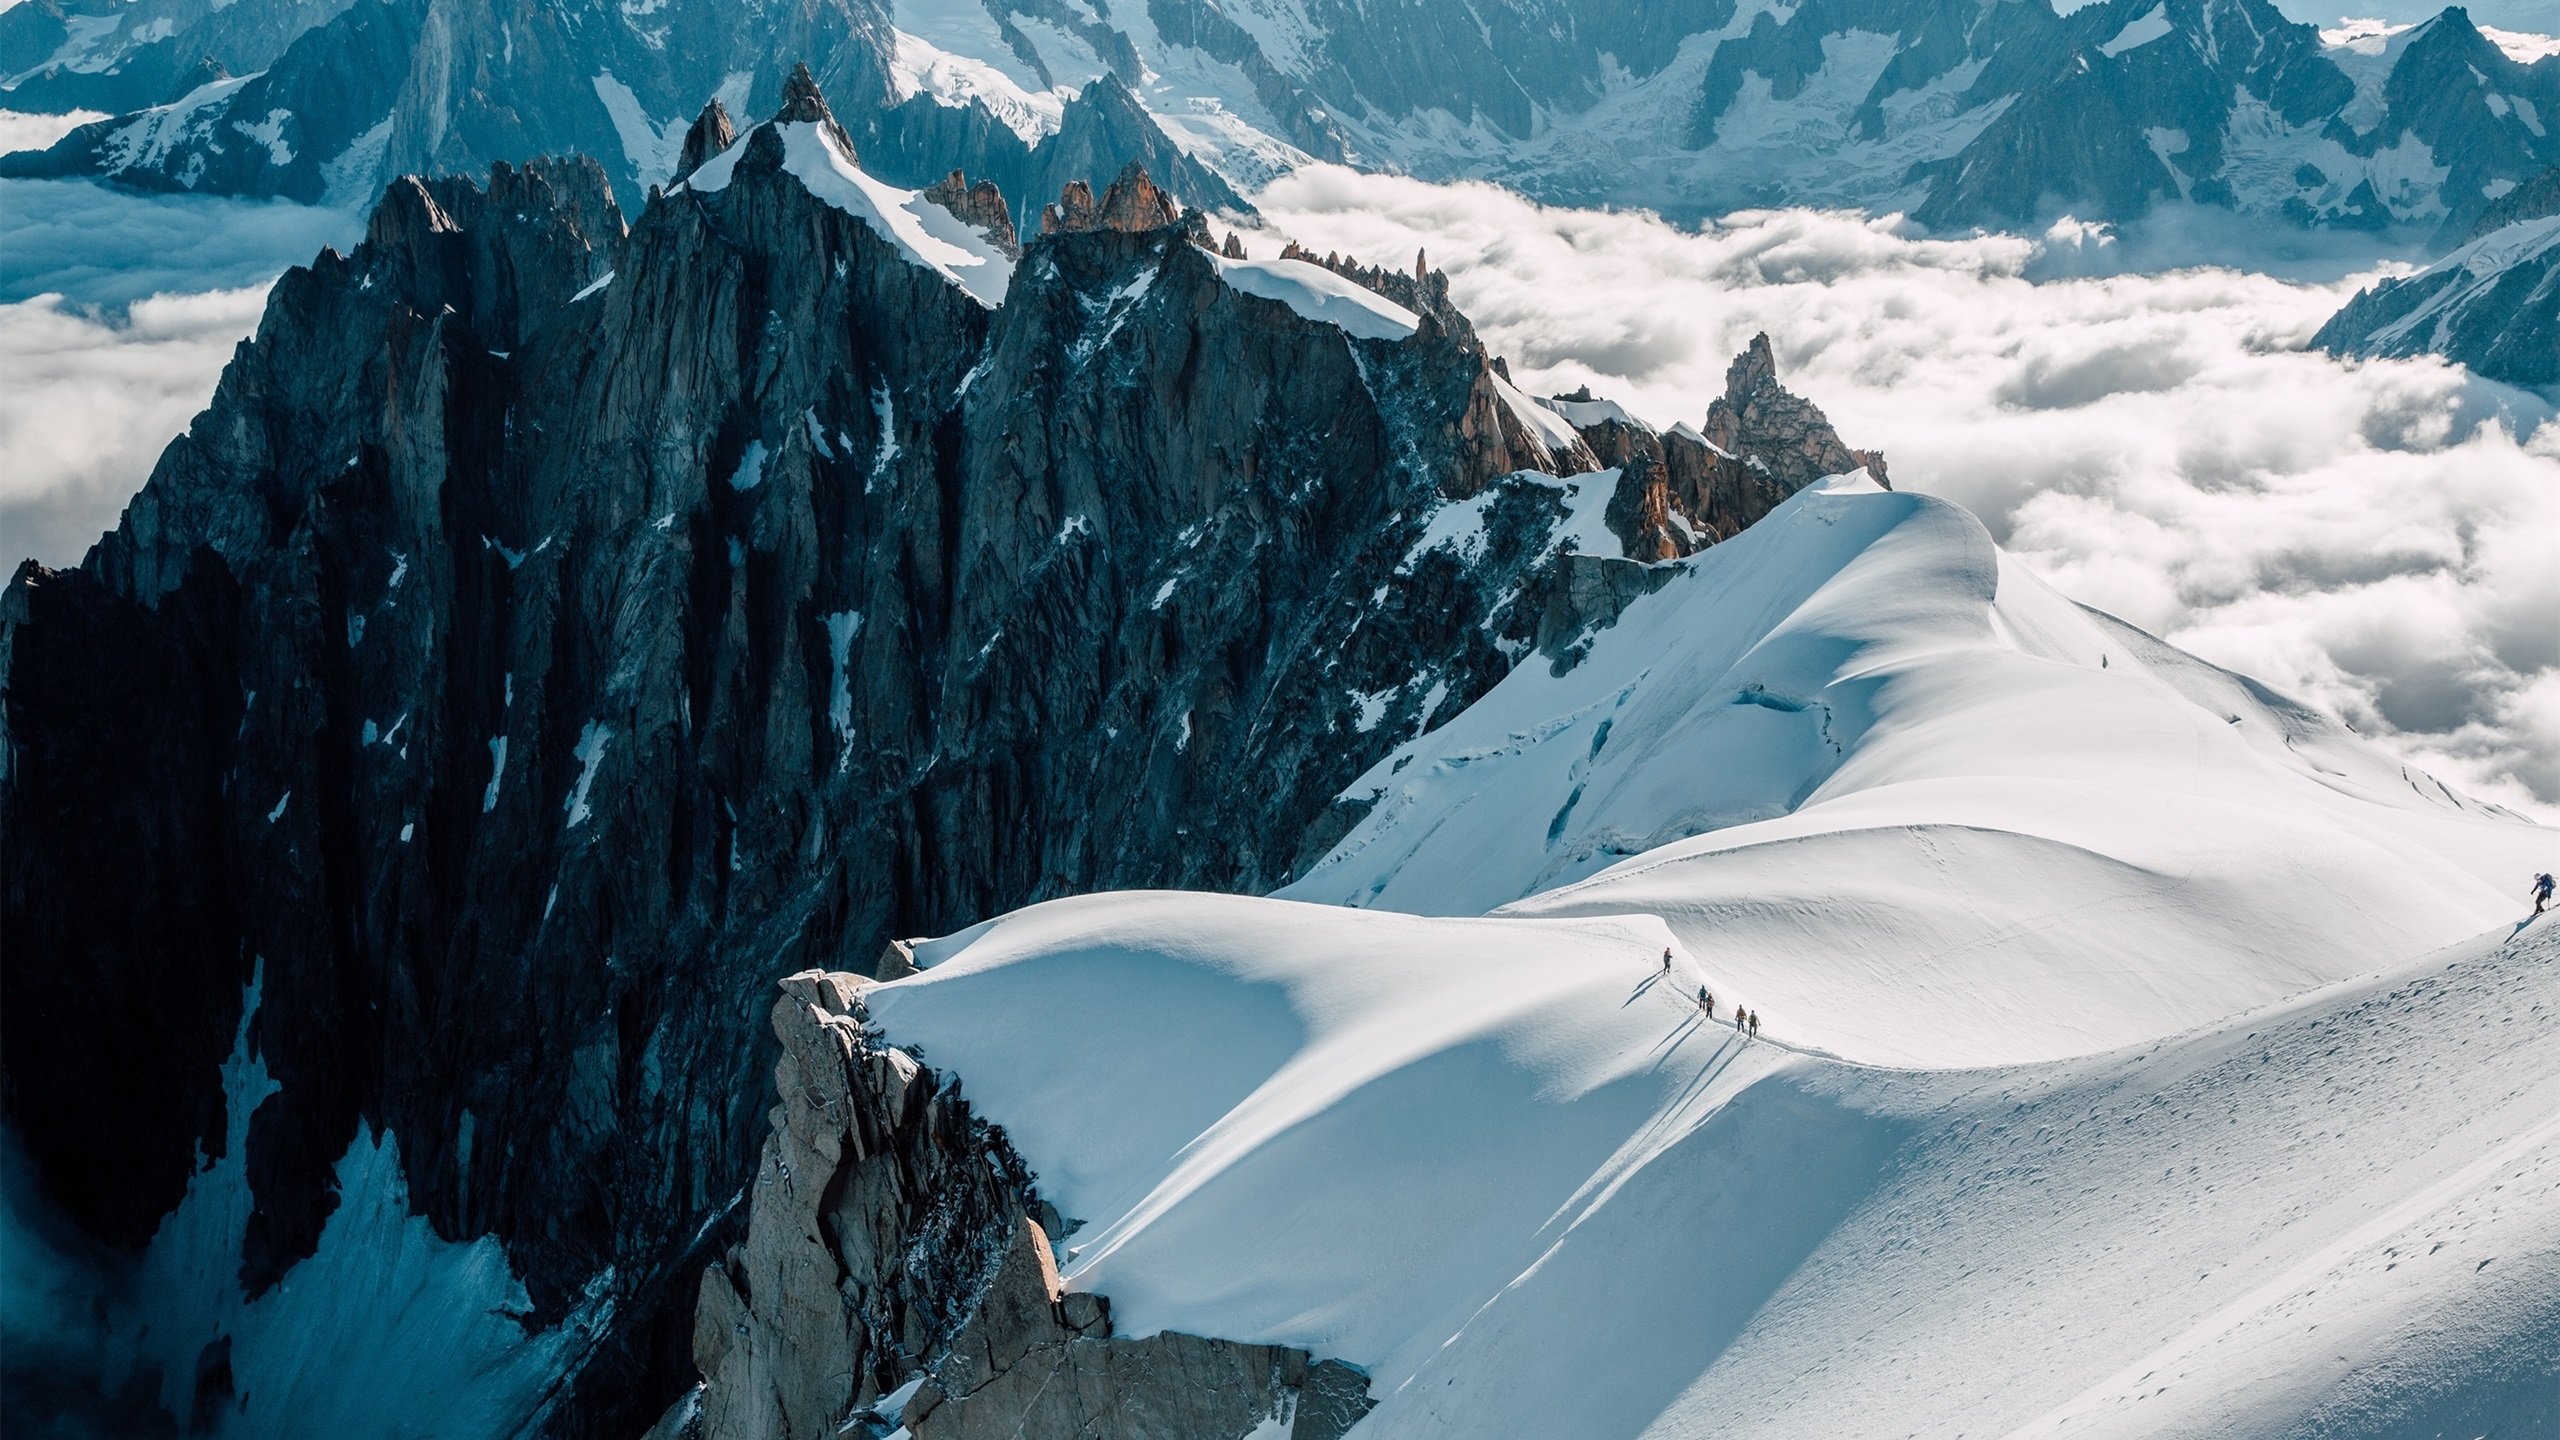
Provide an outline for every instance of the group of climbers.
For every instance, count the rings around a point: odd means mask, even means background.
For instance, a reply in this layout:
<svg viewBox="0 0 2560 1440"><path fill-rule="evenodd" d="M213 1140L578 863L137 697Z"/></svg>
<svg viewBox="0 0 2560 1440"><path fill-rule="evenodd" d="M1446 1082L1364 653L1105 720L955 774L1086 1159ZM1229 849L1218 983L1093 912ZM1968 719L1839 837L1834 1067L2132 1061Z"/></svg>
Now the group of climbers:
<svg viewBox="0 0 2560 1440"><path fill-rule="evenodd" d="M1736 1032L1756 1038L1761 1023L1756 1012L1736 1007L1734 1014ZM1707 1019L1715 1018L1715 997L1706 985L1701 984L1697 992L1697 1004ZM1674 951L1667 946L1663 952L1661 974L1667 977L1672 973L1674 962Z"/></svg>

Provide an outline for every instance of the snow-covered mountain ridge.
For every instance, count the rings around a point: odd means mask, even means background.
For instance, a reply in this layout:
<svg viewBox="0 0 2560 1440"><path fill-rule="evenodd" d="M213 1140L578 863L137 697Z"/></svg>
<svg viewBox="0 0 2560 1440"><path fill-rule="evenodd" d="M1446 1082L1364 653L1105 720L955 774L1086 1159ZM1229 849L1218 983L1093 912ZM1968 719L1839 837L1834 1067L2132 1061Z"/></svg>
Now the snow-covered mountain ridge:
<svg viewBox="0 0 2560 1440"><path fill-rule="evenodd" d="M1431 914L1646 914L1663 919L1724 987L1782 1006L1793 1034L1852 1057L1894 1064L2015 1062L2114 1046L2207 1024L2241 1008L2455 942L2511 911L2516 885L2560 850L2550 834L2387 758L2330 721L2059 596L1996 549L1973 516L1946 502L1837 481L1806 491L1627 611L1565 675L1524 666L1459 717L1387 755L1350 790L1367 817L1282 896Z"/></svg>
<svg viewBox="0 0 2560 1440"><path fill-rule="evenodd" d="M911 948L918 975L858 990L863 1020L965 1086L1065 1219L1055 1258L1065 1293L1105 1296L1120 1333L1180 1332L1299 1347L1363 1367L1377 1406L1354 1435L2524 1435L2559 1418L2560 1140L2560 934L2516 919L2523 880L2560 862L2560 840L2383 758L2336 725L2057 596L2003 558L1960 509L1843 480L1807 491L1630 607L1568 673L1523 666L1454 720L1386 757L1353 794L1384 793L1366 822L1279 899L1134 892L1050 901Z"/></svg>
<svg viewBox="0 0 2560 1440"><path fill-rule="evenodd" d="M2560 389L2560 165L2490 207L2469 241L2417 273L2384 281L2350 300L2313 338L2313 345L2342 355L2391 356L2441 355L2486 376L2524 387Z"/></svg>
<svg viewBox="0 0 2560 1440"><path fill-rule="evenodd" d="M674 148L682 173L626 225L598 165L563 161L390 186L356 247L287 273L204 413L80 568L21 567L0 604L8 767L0 772L0 887L10 944L0 990L12 1122L50 1199L110 1255L167 1279L142 1298L69 1307L131 1359L98 1383L218 1432L272 1434L262 1399L362 1431L388 1405L448 1434L631 1435L681 1387L703 1264L737 1238L767 1103L771 977L1057 894L1128 885L1267 890L1340 837L1339 793L1381 752L1468 704L1517 664L1555 665L1673 571L1627 554L1685 553L1743 529L1848 446L1753 346L1695 432L1664 435L1515 387L1427 264L1246 253L1131 167L1100 189L1073 181L1022 235L1003 196L964 179L916 191L869 173L806 71L756 123L707 106ZM375 1405L330 1387L412 1337L401 1293L511 1317L457 1329ZM331 1293L393 1243L403 1292ZM898 1367L951 1339L928 1304ZM922 1288L949 1301L974 1283L955 1259ZM334 1316L327 1348L300 1343L307 1305Z"/></svg>
<svg viewBox="0 0 2560 1440"><path fill-rule="evenodd" d="M862 994L874 1021L966 1081L1076 1226L1059 1246L1068 1291L1106 1293L1124 1331L1211 1333L1306 1347L1364 1366L1379 1405L1355 1433L1366 1436L2282 1436L2531 1435L2557 1420L2551 1336L2560 1268L2559 940L2519 925L2152 1044L2053 1065L1919 1072L1852 1065L1800 1050L1774 1002L1758 1040L1697 1014L1693 956L1666 981L1651 973L1663 930L1640 921L1429 920L1235 898L1163 895L1058 901L924 948L925 974Z"/></svg>
<svg viewBox="0 0 2560 1440"><path fill-rule="evenodd" d="M918 186L954 167L995 178L1013 194L1052 194L1065 176L1141 159L1179 195L1222 205L1310 157L1442 179L1491 179L1553 203L1648 207L1682 220L1753 206L1811 204L1907 211L1931 227L2016 226L2061 213L2124 220L2163 203L2190 202L2296 224L2461 233L2480 210L2560 156L2560 55L2503 49L2456 7L2418 26L2315 31L2260 0L2106 0L2062 10L2045 0L1986 5L1954 0L1732 0L1359 4L1330 0L833 0L811 12L678 1L618 12L596 0L509 15L432 0L364 0L311 29L260 73L219 75L0 166L5 174L92 174L130 185L257 194L361 193L393 174L578 150L605 156L627 203L669 174L685 119L714 92L764 109L754 76L806 59L830 90L862 150L888 178ZM78 36L27 75L78 62Z"/></svg>

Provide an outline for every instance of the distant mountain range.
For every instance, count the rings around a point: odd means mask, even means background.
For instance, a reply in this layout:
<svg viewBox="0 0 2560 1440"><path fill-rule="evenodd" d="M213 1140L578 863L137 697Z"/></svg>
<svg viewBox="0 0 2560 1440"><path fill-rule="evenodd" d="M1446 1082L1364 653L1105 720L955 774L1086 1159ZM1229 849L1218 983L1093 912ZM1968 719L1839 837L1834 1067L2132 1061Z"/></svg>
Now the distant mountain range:
<svg viewBox="0 0 2560 1440"><path fill-rule="evenodd" d="M2483 212L2466 243L2420 273L2373 286L2340 310L2314 338L2314 345L2337 354L2406 357L2432 353L2459 361L2480 374L2523 387L2560 387L2560 167L2555 167Z"/></svg>
<svg viewBox="0 0 2560 1440"><path fill-rule="evenodd" d="M1906 211L1931 227L2018 226L2060 213L2119 220L2179 199L2320 228L2411 226L2458 238L2486 208L2560 158L2560 55L2512 56L2455 7L2418 26L2315 30L2260 0L2104 0L2058 15L2048 0L1664 0L1433 0L1383 7L1329 0L939 0L595 0L487 6L452 0L242 0L223 8L192 0L36 0L0 14L0 74L9 107L120 109L46 151L0 159L0 175L92 175L143 188L360 200L389 177L569 151L600 155L626 204L672 172L683 127L713 94L749 114L771 108L770 76L803 59L826 87L868 167L915 186L957 167L1029 196L1138 158L1175 194L1214 206L1310 158L1444 179L1493 179L1548 202L1645 206L1682 220L1763 204L1829 204Z"/></svg>

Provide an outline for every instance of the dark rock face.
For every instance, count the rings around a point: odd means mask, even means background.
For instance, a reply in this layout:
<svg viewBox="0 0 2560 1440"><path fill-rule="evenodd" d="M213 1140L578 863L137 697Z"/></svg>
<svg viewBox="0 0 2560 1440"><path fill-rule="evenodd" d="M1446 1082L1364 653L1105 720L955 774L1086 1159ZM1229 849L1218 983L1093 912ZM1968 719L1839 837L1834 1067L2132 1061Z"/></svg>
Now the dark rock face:
<svg viewBox="0 0 2560 1440"><path fill-rule="evenodd" d="M116 113L172 102L201 85L265 70L302 34L348 8L348 0L152 0L101 4L94 0L32 0L0 12L0 108L51 114L82 108Z"/></svg>
<svg viewBox="0 0 2560 1440"><path fill-rule="evenodd" d="M2401 357L2436 355L2462 363L2480 375L2527 388L2560 388L2560 219L2548 213L2512 221L2477 237L2419 274L2383 281L2347 302L2312 338L2311 347L2342 355Z"/></svg>
<svg viewBox="0 0 2560 1440"><path fill-rule="evenodd" d="M1060 1223L1000 1129L975 1119L956 1082L875 1041L860 999L863 978L812 971L784 979L771 1024L781 1046L773 1108L745 1236L704 1273L693 1347L704 1385L671 1410L664 1429L710 1440L828 1440L843 1434L879 1436L898 1426L921 1440L998 1440L1025 1435L1067 1440L1239 1440L1269 1419L1289 1417L1292 1440L1336 1440L1372 1406L1358 1371L1293 1349L1168 1333L1132 1339L1114 1335L1106 1297L1062 1288L1046 1227ZM883 1398L914 1382L906 1398L884 1416Z"/></svg>
<svg viewBox="0 0 2560 1440"><path fill-rule="evenodd" d="M2509 224L2560 214L2560 164L2555 164L2497 198L2481 213L2467 239L2476 240Z"/></svg>
<svg viewBox="0 0 2560 1440"><path fill-rule="evenodd" d="M1139 884L1269 889L1324 837L1338 790L1439 703L1453 714L1537 643L1561 502L1509 472L1570 464L1494 402L1489 357L1426 312L1408 340L1362 340L1224 284L1196 225L1061 232L1031 243L994 311L783 171L768 128L738 149L724 188L665 194L625 233L602 171L582 161L393 186L360 247L285 276L205 412L79 571L23 570L9 591L5 644L8 1101L50 1190L100 1233L133 1244L178 1197L197 1149L222 1145L218 1062L239 1022L242 982L264 963L256 1052L280 1086L246 1129L254 1216L237 1274L253 1293L285 1277L336 1205L329 1170L364 1123L397 1137L412 1204L446 1237L498 1236L547 1326L601 1284L617 1318L554 1424L591 1434L635 1432L683 1379L695 1278L752 1173L769 1051L757 1037L770 975L1072 890ZM1433 507L1492 489L1500 500L1481 551L1413 553ZM1399 688L1402 699L1365 723L1351 696ZM124 996L184 996L138 1023Z"/></svg>

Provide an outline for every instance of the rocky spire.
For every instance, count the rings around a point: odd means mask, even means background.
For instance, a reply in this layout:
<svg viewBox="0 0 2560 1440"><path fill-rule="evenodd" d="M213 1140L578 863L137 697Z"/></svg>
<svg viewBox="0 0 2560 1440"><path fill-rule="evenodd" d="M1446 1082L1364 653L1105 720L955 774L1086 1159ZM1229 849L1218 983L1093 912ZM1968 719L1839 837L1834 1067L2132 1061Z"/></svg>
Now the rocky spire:
<svg viewBox="0 0 2560 1440"><path fill-rule="evenodd" d="M777 123L816 123L841 149L848 162L856 162L858 158L851 137L833 115L807 64L803 62L796 65L785 85L783 104L772 118Z"/></svg>
<svg viewBox="0 0 2560 1440"><path fill-rule="evenodd" d="M985 233L998 250L1009 258L1019 258L1020 246L1007 203L998 187L992 181L983 179L971 184L961 170L954 169L942 180L920 192L924 198Z"/></svg>
<svg viewBox="0 0 2560 1440"><path fill-rule="evenodd" d="M1220 252L1223 257L1232 260L1243 260L1248 258L1239 238L1234 232L1229 231Z"/></svg>
<svg viewBox="0 0 2560 1440"><path fill-rule="evenodd" d="M1066 182L1059 199L1043 208L1040 225L1040 234L1091 231L1099 228L1098 211L1089 184L1080 178Z"/></svg>
<svg viewBox="0 0 2560 1440"><path fill-rule="evenodd" d="M1106 191L1101 203L1101 223L1103 228L1131 233L1160 228L1177 222L1177 208L1171 198L1156 186L1139 163L1132 160L1125 166Z"/></svg>
<svg viewBox="0 0 2560 1440"><path fill-rule="evenodd" d="M1717 450L1738 458L1785 487L1788 494L1819 478L1864 468L1880 484L1888 484L1883 456L1878 452L1852 449L1843 443L1818 406L1787 391L1778 381L1772 346L1767 333L1759 333L1728 367L1725 394L1712 402L1700 433Z"/></svg>
<svg viewBox="0 0 2560 1440"><path fill-rule="evenodd" d="M1133 161L1125 166L1097 204L1089 184L1081 179L1067 182L1058 201L1043 208L1041 234L1105 230L1135 233L1181 224L1180 213L1172 199L1153 183L1140 163Z"/></svg>
<svg viewBox="0 0 2560 1440"><path fill-rule="evenodd" d="M685 179L708 160L725 151L736 141L736 127L724 104L715 96L703 109L687 132L672 181Z"/></svg>

